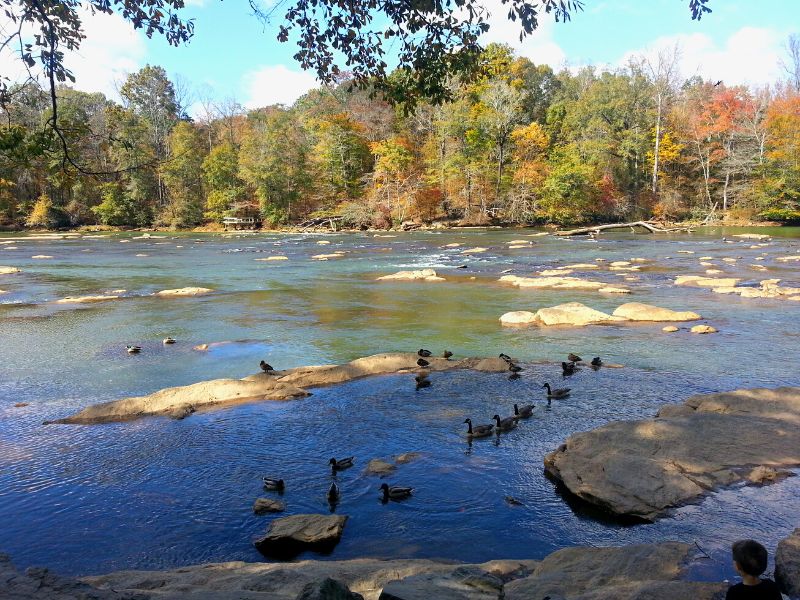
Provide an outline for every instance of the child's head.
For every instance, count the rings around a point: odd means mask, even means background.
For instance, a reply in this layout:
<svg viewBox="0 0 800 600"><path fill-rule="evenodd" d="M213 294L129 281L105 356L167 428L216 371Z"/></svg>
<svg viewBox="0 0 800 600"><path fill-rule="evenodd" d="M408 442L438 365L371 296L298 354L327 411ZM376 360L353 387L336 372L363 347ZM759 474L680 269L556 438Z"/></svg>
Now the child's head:
<svg viewBox="0 0 800 600"><path fill-rule="evenodd" d="M732 547L732 555L737 567L743 573L755 577L760 576L767 568L768 553L765 547L754 540L747 539L736 541Z"/></svg>

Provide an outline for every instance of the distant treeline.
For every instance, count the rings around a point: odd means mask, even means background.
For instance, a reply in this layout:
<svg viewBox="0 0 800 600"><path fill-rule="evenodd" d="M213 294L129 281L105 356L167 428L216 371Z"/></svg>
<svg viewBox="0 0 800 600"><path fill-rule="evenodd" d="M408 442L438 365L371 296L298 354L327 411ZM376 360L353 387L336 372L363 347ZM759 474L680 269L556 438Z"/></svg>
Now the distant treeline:
<svg viewBox="0 0 800 600"><path fill-rule="evenodd" d="M162 68L150 66L130 75L120 89L121 105L100 94L59 88L58 131L46 126L52 115L49 97L35 84L11 87L0 109L0 225L45 228L87 225L192 227L228 216L259 216L267 226L297 222L310 216L337 215L350 227L387 227L409 219L428 221L445 218L470 223L578 223L652 218L679 220L729 214L741 219L792 220L800 219L800 89L779 81L770 89L754 90L693 78L682 81L676 71L677 57L662 55L656 65L643 59L611 72L590 68L558 72L515 55L507 46L491 45L484 52L479 75L469 81L450 81L452 100L440 106L422 104L410 113L344 81L309 92L290 107L272 106L246 112L235 101L204 105L203 116L187 117L185 102Z"/></svg>

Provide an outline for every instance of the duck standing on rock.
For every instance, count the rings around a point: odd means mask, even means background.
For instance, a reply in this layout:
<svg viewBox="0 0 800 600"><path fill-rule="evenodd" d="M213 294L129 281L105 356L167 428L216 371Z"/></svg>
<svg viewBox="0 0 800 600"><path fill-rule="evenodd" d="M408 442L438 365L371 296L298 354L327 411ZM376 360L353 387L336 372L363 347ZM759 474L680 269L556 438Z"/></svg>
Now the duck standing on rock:
<svg viewBox="0 0 800 600"><path fill-rule="evenodd" d="M262 371L266 373L271 372L275 370L271 365L267 363L263 360L261 360L259 364L260 367Z"/></svg>
<svg viewBox="0 0 800 600"><path fill-rule="evenodd" d="M410 487L394 486L390 486L385 483L380 486L380 489L383 493L383 501L385 504L389 500L399 500L408 498L413 494L414 489Z"/></svg>
<svg viewBox="0 0 800 600"><path fill-rule="evenodd" d="M431 351L424 349L420 349L417 354L421 357L431 357L432 354Z"/></svg>
<svg viewBox="0 0 800 600"><path fill-rule="evenodd" d="M267 477L263 477L263 483L264 489L270 491L277 491L282 492L285 488L285 483L283 479L278 479Z"/></svg>
<svg viewBox="0 0 800 600"><path fill-rule="evenodd" d="M509 363L509 367L508 369L511 373L515 373L516 374L522 371L523 369L524 368L518 366L518 365L511 363Z"/></svg>
<svg viewBox="0 0 800 600"><path fill-rule="evenodd" d="M520 407L515 403L514 406L514 411L515 417L520 418L528 418L532 416L535 405L532 404L524 405Z"/></svg>
<svg viewBox="0 0 800 600"><path fill-rule="evenodd" d="M429 362L422 358L419 358L416 362L418 366L423 367L427 367L431 364Z"/></svg>
<svg viewBox="0 0 800 600"><path fill-rule="evenodd" d="M442 357L447 360L449 360L453 355L452 351L446 350L443 353Z"/></svg>
<svg viewBox="0 0 800 600"><path fill-rule="evenodd" d="M468 425L467 436L477 438L482 437L486 437L492 434L494 428L494 424L478 425L473 426L470 418L468 418L463 422Z"/></svg>
<svg viewBox="0 0 800 600"><path fill-rule="evenodd" d="M337 460L336 458L331 458L329 462L330 465L334 474L338 471L347 469L353 466L354 460L354 456L349 457Z"/></svg>
<svg viewBox="0 0 800 600"><path fill-rule="evenodd" d="M510 364L512 361L511 357L503 353L499 353L499 358Z"/></svg>
<svg viewBox="0 0 800 600"><path fill-rule="evenodd" d="M508 417L501 419L499 415L495 414L492 418L496 420L496 428L497 432L504 431L502 432L509 431L517 426L517 419L514 417Z"/></svg>
<svg viewBox="0 0 800 600"><path fill-rule="evenodd" d="M568 360L573 363L582 362L582 358L576 354L570 353L568 355Z"/></svg>

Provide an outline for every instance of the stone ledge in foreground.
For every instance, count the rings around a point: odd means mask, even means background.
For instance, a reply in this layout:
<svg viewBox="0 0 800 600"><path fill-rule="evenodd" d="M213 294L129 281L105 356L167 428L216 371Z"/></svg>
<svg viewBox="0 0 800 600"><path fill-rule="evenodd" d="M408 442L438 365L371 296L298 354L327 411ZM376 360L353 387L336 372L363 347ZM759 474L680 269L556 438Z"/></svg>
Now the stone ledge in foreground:
<svg viewBox="0 0 800 600"><path fill-rule="evenodd" d="M614 422L591 431L571 435L560 448L544 457L545 470L576 496L613 514L651 521L665 514L668 509L693 501L720 488L744 481L756 484L770 483L790 474L783 469L800 466L800 388L754 389L694 396L679 405L664 405L655 419L638 421Z"/></svg>
<svg viewBox="0 0 800 600"><path fill-rule="evenodd" d="M270 373L261 373L240 379L222 379L200 382L191 385L167 388L146 396L127 398L90 406L71 416L44 423L73 424L94 424L123 421L150 416L171 416L182 418L195 410L237 403L287 400L311 395L307 388L337 384L368 376L418 371L417 355L413 353L384 353L357 359L341 365L308 366ZM468 358L458 361L433 357L426 359L431 363L425 370L442 371L459 368L488 372L503 372L508 370L508 365L499 358Z"/></svg>
<svg viewBox="0 0 800 600"><path fill-rule="evenodd" d="M123 571L77 580L57 577L43 569L34 569L32 574L19 574L6 556L0 556L0 596L21 600L66 600L94 598L101 599L175 600L188 597L209 600L296 600L307 586L332 578L367 600L496 600L499 596L511 600L538 600L548 595L553 599L588 600L629 600L636 597L654 600L722 600L726 584L683 581L683 570L693 554L693 547L686 544L668 542L659 544L601 548L571 547L552 553L543 560L496 560L480 564L468 564L422 559L322 561L303 561L287 563L254 563L234 562L189 566L166 571Z"/></svg>

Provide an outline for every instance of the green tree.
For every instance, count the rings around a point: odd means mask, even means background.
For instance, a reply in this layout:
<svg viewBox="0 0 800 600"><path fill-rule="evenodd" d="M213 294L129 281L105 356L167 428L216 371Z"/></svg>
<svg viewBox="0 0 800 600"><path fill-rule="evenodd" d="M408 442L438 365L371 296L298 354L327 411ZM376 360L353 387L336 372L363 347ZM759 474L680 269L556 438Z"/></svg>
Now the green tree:
<svg viewBox="0 0 800 600"><path fill-rule="evenodd" d="M238 152L234 145L227 141L214 147L205 158L202 165L203 177L208 194L207 199L205 217L216 221L221 222L233 205L245 196L245 185L238 175L239 169Z"/></svg>
<svg viewBox="0 0 800 600"><path fill-rule="evenodd" d="M168 197L168 200L160 216L160 221L174 228L195 226L201 222L203 214L203 173L202 168L205 148L203 137L196 127L186 121L177 123L170 134L169 139L170 158L162 164L161 170Z"/></svg>

